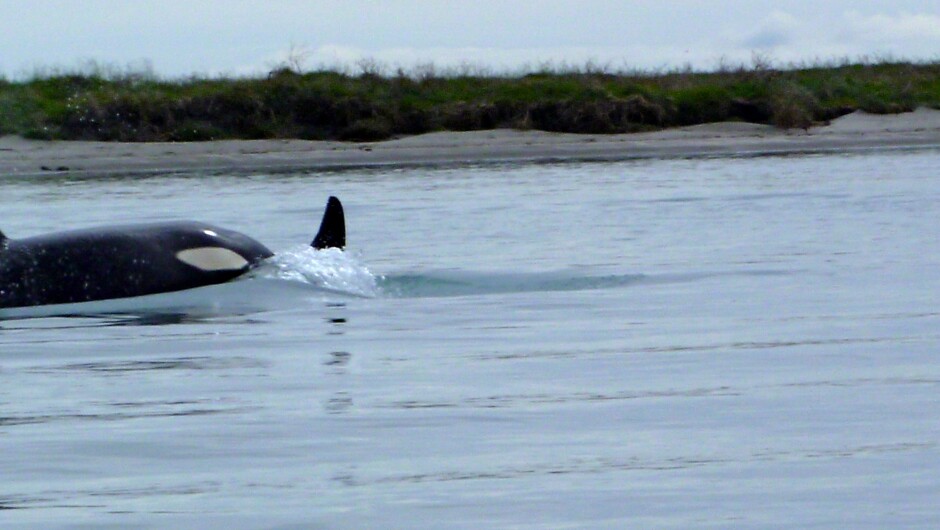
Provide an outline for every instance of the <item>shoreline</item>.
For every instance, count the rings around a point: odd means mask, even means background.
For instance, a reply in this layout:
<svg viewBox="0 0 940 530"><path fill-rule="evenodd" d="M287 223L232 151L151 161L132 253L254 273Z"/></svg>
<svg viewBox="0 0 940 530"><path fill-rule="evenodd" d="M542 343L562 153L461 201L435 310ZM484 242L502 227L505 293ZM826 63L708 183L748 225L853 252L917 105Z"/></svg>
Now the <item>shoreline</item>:
<svg viewBox="0 0 940 530"><path fill-rule="evenodd" d="M294 140L231 140L177 143L132 143L28 140L11 136L0 137L0 178L12 176L150 174L180 172L270 172L332 170L347 168L504 163L532 163L562 161L612 161L636 159L755 156L812 153L857 152L871 149L940 148L940 110L921 108L913 112L878 116L858 111L809 130L782 130L772 126L738 122L715 123L644 133L605 135L588 135L502 129L465 132L439 132L378 142L358 143Z"/></svg>

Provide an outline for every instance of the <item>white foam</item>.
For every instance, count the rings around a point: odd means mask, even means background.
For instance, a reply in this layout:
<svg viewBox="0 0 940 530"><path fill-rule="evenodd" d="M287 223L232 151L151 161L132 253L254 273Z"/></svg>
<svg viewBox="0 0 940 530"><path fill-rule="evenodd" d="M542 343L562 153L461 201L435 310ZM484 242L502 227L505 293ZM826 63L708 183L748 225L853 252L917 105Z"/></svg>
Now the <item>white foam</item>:
<svg viewBox="0 0 940 530"><path fill-rule="evenodd" d="M280 279L300 282L331 291L359 296L372 297L377 296L379 290L375 276L348 252L333 248L319 250L306 245L277 253L274 257L268 259L263 266L256 270L254 275L258 277Z"/></svg>

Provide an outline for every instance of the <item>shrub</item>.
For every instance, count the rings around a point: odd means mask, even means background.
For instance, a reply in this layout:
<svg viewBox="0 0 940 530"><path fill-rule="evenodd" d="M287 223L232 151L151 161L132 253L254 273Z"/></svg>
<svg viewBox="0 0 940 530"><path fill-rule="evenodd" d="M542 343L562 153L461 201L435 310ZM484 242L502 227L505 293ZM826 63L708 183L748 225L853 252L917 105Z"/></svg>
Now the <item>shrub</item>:
<svg viewBox="0 0 940 530"><path fill-rule="evenodd" d="M779 81L773 85L770 98L771 120L774 125L783 128L807 128L813 124L815 115L819 106L815 96L806 88L791 81Z"/></svg>
<svg viewBox="0 0 940 530"><path fill-rule="evenodd" d="M276 69L265 78L158 80L152 75L110 75L99 67L86 74L51 75L17 83L0 78L0 134L14 133L36 138L88 139L132 141L170 140L187 141L226 138L280 138L291 137L369 141L436 130L469 130L511 127L582 133L616 133L730 120L769 123L785 128L810 126L860 108L870 112L887 113L906 111L924 105L940 108L940 63L852 63L778 69L759 57L752 66L723 65L718 72L704 73L687 69L662 72L630 71L615 73L596 65L578 67L546 65L540 72L512 78L478 71L441 71L428 64L410 74L384 75L385 69L368 65L359 76L333 71L300 72L297 68Z"/></svg>
<svg viewBox="0 0 940 530"><path fill-rule="evenodd" d="M210 141L225 137L224 132L208 123L196 121L187 121L175 127L168 135L167 139L171 141L181 142L200 141Z"/></svg>
<svg viewBox="0 0 940 530"><path fill-rule="evenodd" d="M368 118L358 120L342 130L339 135L339 140L361 142L378 141L387 139L392 136L392 130L389 123L385 119L379 118Z"/></svg>
<svg viewBox="0 0 940 530"><path fill-rule="evenodd" d="M730 115L730 109L732 97L729 91L722 86L702 85L676 90L672 96L676 111L676 122L681 125L689 125L703 123L726 121Z"/></svg>

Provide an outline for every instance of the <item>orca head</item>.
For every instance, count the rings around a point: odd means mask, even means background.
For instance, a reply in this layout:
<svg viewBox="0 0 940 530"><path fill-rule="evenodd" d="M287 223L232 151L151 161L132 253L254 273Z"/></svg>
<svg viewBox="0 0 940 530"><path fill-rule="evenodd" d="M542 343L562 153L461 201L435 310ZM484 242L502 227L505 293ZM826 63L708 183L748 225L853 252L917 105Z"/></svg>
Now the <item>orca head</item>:
<svg viewBox="0 0 940 530"><path fill-rule="evenodd" d="M181 227L173 244L174 255L177 260L204 273L240 274L257 265L260 261L273 255L264 245L245 235L235 231L202 224Z"/></svg>

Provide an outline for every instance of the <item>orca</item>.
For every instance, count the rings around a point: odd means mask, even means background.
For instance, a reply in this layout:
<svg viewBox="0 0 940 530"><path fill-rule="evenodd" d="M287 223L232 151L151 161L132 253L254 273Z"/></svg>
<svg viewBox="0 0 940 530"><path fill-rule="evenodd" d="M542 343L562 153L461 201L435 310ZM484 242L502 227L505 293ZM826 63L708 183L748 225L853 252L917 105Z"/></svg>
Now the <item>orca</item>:
<svg viewBox="0 0 940 530"><path fill-rule="evenodd" d="M242 233L195 221L179 221L145 224L118 225L66 231L20 239L10 239L0 231L0 309L74 303L124 298L178 291L227 282L243 275L274 254L266 246ZM331 195L328 201L319 230L311 245L315 249L344 248L346 244L344 211L339 200Z"/></svg>

